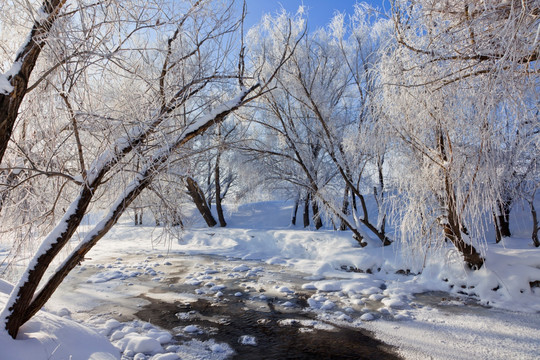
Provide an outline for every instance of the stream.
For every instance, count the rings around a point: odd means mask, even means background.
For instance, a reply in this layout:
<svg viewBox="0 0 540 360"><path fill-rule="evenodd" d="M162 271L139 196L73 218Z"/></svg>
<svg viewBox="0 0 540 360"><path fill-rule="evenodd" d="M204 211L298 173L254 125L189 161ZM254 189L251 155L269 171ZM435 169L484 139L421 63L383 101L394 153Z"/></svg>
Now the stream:
<svg viewBox="0 0 540 360"><path fill-rule="evenodd" d="M160 255L134 254L99 264L89 260L81 269L68 277L53 301L57 314L63 305L73 307L72 301L77 305L70 315L74 319L85 322L92 318L104 316L125 322L137 319L160 327L172 333L174 342L180 344L195 339L203 341L210 339L228 344L234 351L233 359L398 359L394 349L378 340L369 331L347 325L347 321L326 321L319 311L310 310L307 301L316 291L301 288L308 276L281 266L215 256ZM332 313L342 313L345 320L361 315L361 307L353 309L348 308L346 312L338 307L332 309Z"/></svg>

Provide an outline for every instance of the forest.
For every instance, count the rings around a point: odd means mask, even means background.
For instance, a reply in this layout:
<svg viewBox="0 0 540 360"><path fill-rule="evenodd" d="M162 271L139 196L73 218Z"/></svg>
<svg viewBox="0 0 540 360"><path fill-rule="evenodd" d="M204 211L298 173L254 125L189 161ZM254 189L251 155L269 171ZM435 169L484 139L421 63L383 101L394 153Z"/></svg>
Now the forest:
<svg viewBox="0 0 540 360"><path fill-rule="evenodd" d="M128 0L11 0L0 3L0 278L15 283L0 311L0 335L16 338L22 326L38 313L68 276L123 217L134 227L153 226L179 239L202 219L207 229L227 228L235 210L245 204L280 200L290 203L290 216L283 225L351 239L358 251L389 248L425 263L440 250L453 259L471 276L490 269L490 250L519 235L532 257L518 260L533 270L513 274L525 285L519 289L538 301L540 282L539 238L540 86L538 55L540 51L540 3L535 0L392 0L386 11L358 1L352 14L336 12L323 28L309 26L309 9L301 6L296 13L278 12L266 15L250 29L243 23L249 7L235 0ZM505 288L505 283L488 286Z"/></svg>

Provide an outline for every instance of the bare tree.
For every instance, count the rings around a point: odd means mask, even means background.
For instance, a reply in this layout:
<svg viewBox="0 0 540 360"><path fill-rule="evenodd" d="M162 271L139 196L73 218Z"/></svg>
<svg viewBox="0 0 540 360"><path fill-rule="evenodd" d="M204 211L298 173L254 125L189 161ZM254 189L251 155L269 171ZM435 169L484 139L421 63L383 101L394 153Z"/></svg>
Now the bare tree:
<svg viewBox="0 0 540 360"><path fill-rule="evenodd" d="M132 19L139 27L158 32L166 31L170 36L162 42L157 35L154 48L145 42L154 37L132 39L136 43L143 41L142 46L132 47L130 53L126 52L103 68L102 74L114 85L111 79L128 79L133 84L141 85L148 94L146 108L128 109L132 105L114 97L114 93L103 94L103 89L92 80L80 86L97 86L91 94L102 95L101 109L85 115L83 111L73 111L74 106L65 104L69 114L87 116L99 123L100 119L112 120L106 110L119 114L118 124L108 135L109 142L86 152L84 162L79 157L81 176L69 176L78 187L74 194L66 194L71 203L58 223L46 237L12 292L0 318L11 337L16 337L19 328L43 306L71 269L84 260L84 256L108 231L137 196L150 186L152 179L159 173L167 169L168 160L192 139L209 129L212 125L222 122L229 114L267 91L280 66L289 58L295 47L295 38L289 35L281 47L280 62L267 74L255 68L250 77L236 71L232 53L236 51L233 40L239 21L233 17L233 3L227 2L218 4L211 1L198 1L192 4L186 3L171 14L175 2L163 1L153 8L151 13L138 13L144 8L121 6L132 10ZM39 284L51 263L74 234L91 205L100 200L116 199L109 206L109 212L95 228L87 235L39 290ZM88 138L80 138L80 146L73 147L76 154L94 139L90 133ZM240 86L236 96L224 100L222 94L234 88L236 81ZM133 172L133 159L145 159L139 171ZM116 38L112 37L100 44L114 49ZM90 43L95 39L91 37L84 40ZM102 184L118 184L111 187Z"/></svg>
<svg viewBox="0 0 540 360"><path fill-rule="evenodd" d="M304 188L307 194L304 200L312 199L313 214L320 214L319 203L329 217L338 219L343 227L349 228L362 245L373 234L383 245L389 245L390 241L384 230L385 217L382 208L383 179L382 168L384 153L376 137L376 117L373 108L375 95L372 69L376 61L377 40L371 42L370 33L369 21L363 7L357 5L356 16L359 23L346 31L342 16L337 16L332 25L332 35L322 29L305 37L289 63L277 79L277 90L264 98L267 115L255 120L277 139L277 145L268 143L269 137L253 149L261 154L261 158L274 158L273 167L279 166L278 174L282 179ZM368 209L365 195L371 190L372 178L368 173L373 164L378 168L379 191L377 195L380 205L375 223L371 216L373 211ZM286 22L286 15L272 19L275 28ZM334 203L342 189L346 191L342 205ZM301 28L302 17L291 19ZM351 216L347 214L349 206L349 196L352 201ZM352 30L351 39L343 38L348 30ZM262 43L275 34L269 31L269 35Z"/></svg>

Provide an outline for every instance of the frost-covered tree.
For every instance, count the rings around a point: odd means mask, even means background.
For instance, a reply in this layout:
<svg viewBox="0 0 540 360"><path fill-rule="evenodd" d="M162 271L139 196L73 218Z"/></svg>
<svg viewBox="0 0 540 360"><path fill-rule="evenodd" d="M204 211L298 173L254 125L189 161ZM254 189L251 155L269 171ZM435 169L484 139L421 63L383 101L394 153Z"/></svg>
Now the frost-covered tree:
<svg viewBox="0 0 540 360"><path fill-rule="evenodd" d="M328 29L320 29L304 37L295 53L276 79L276 90L264 98L265 102L260 104L264 109L259 122L265 129L265 136L259 139L260 143L256 149L264 160L271 158L267 173L278 164L277 175L282 179L302 188L335 223L340 222L336 227L351 229L358 241L363 244L373 235L384 245L391 243L384 232L384 211L382 207L383 183L384 143L378 135L374 67L378 60L377 53L379 44L388 32L388 21L371 24L370 7L357 5L351 21L345 21L344 15L338 15ZM271 58L272 41L277 29L291 23L297 28L302 28L302 7L296 17L290 18L284 13L275 18L267 17L260 26L256 34L266 33L264 39L251 40L265 49L260 53ZM367 205L366 196L373 191L374 183L381 204L376 215Z"/></svg>
<svg viewBox="0 0 540 360"><path fill-rule="evenodd" d="M538 1L488 1L478 2L463 0L441 1L393 1L393 18L395 27L396 45L388 51L382 69L388 123L397 138L394 177L401 191L399 208L402 237L426 249L434 242L438 245L445 239L453 243L470 268L480 268L485 261L479 249L484 237L486 222L493 217L500 226L508 216L510 203L514 195L507 191L524 170L529 159L537 157L537 147L533 139L538 127L537 63L538 51Z"/></svg>
<svg viewBox="0 0 540 360"><path fill-rule="evenodd" d="M46 73L44 77L62 100L65 119L70 124L69 139L74 146L57 146L55 151L73 153L73 168L79 170L78 174L65 170L62 175L71 181L62 196L66 204L65 212L43 241L13 290L0 317L1 328L15 338L20 327L40 309L71 270L84 259L84 255L101 239L142 191L149 188L153 180L159 173L167 170L170 159L178 154L189 141L223 120L231 113L268 90L268 84L294 48L294 37L288 36L282 45L281 63L276 64L271 72L262 77L259 69L250 70L250 77L239 70L243 57L234 42L240 19L234 16L233 2L200 1L194 2L162 1L146 2L125 2L87 3L79 2L76 9L65 8L58 16L66 22L56 36L63 48L55 55L78 54L82 47L101 56L85 65L80 73L76 71L73 86L64 89L59 87L64 78L71 79L70 68L63 67L67 62L61 61L57 72ZM90 206L108 209L108 213L75 247L48 279L38 288L46 270L77 230ZM95 38L92 31L101 24L106 27L98 30ZM87 133L81 130L84 118ZM138 171L134 161L142 161ZM45 106L50 98L41 99Z"/></svg>

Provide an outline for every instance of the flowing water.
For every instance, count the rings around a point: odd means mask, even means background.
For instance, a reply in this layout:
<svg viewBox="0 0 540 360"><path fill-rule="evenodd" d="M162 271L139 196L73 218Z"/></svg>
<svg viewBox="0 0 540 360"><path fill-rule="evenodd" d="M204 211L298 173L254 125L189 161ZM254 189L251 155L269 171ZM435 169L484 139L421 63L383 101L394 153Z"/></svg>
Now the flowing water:
<svg viewBox="0 0 540 360"><path fill-rule="evenodd" d="M371 333L365 330L348 326L345 321L338 324L325 321L318 312L310 311L306 300L315 292L301 289L301 285L307 282L305 274L297 273L288 268L256 262L243 261L213 256L202 256L170 255L166 258L149 257L137 264L136 255L117 260L111 271L117 268L125 272L135 269L142 271L152 265L154 270L162 269L157 273L148 273L100 284L87 284L86 279L104 271L103 266L86 265L86 270L70 277L66 285L74 294L83 293L88 297L94 285L107 286L108 291L119 295L111 296L76 315L80 318L106 313L122 321L137 319L156 325L170 331L178 344L194 339L203 341L209 339L229 344L235 351L234 359L398 359L393 348L375 339ZM131 291L135 296L128 296Z"/></svg>
<svg viewBox="0 0 540 360"><path fill-rule="evenodd" d="M397 359L391 348L376 339L367 331L355 328L326 323L320 320L314 312L306 311L307 305L306 299L313 293L304 291L286 295L269 291L265 289L275 281L281 283L286 281L294 286L298 275L281 272L266 271L266 277L252 286L245 283L252 283L252 279L242 277L224 282L227 291L218 300L202 297L193 302L179 303L170 303L143 296L150 303L134 315L143 320L148 319L157 325L176 333L179 340L186 336L183 330L190 325L202 330L199 334L189 336L203 341L213 337L216 341L229 343L236 353L233 359ZM197 286L176 284L168 287L166 291L191 292L197 291ZM268 276L275 280L268 283ZM158 288L153 291L163 291Z"/></svg>

